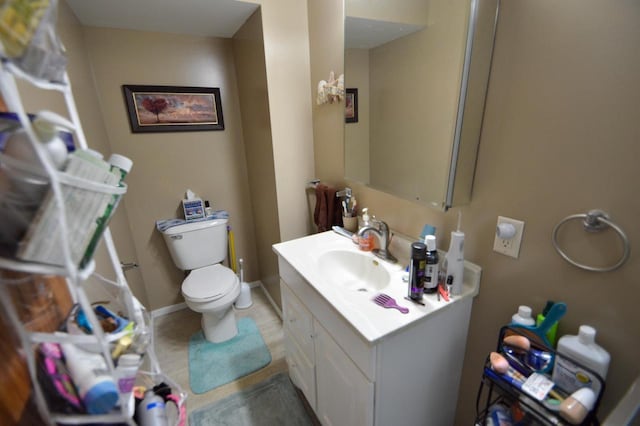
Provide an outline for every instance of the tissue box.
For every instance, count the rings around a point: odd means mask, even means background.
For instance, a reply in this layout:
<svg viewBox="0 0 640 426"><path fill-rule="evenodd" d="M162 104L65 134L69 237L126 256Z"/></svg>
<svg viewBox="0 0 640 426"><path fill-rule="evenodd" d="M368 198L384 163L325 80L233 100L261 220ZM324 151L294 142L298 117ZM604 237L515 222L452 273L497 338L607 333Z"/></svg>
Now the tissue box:
<svg viewBox="0 0 640 426"><path fill-rule="evenodd" d="M195 198L193 199L186 199L182 201L183 208L184 212L184 216L187 221L196 219L205 218L205 208L204 203L201 199Z"/></svg>

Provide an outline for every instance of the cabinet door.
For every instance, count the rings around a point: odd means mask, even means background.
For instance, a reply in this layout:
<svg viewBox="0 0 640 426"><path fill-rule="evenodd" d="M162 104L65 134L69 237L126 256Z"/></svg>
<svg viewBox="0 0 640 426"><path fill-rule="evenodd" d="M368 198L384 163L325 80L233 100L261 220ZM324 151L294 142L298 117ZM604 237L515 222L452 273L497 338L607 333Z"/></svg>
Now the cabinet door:
<svg viewBox="0 0 640 426"><path fill-rule="evenodd" d="M315 321L314 326L316 333L316 356L317 408L316 412L321 423L326 426L353 426L364 425L368 426L373 424L374 385L369 381L320 324Z"/></svg>
<svg viewBox="0 0 640 426"><path fill-rule="evenodd" d="M309 404L315 412L316 409L316 394L315 367L307 358L299 348L296 342L285 328L285 349L286 359L289 369L289 375L292 381L304 394Z"/></svg>

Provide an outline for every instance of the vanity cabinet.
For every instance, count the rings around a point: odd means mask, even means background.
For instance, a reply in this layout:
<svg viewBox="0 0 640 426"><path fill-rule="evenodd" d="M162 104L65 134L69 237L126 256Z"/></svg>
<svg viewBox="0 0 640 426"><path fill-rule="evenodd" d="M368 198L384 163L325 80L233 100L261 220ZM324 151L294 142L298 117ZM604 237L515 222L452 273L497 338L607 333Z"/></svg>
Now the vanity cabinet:
<svg viewBox="0 0 640 426"><path fill-rule="evenodd" d="M472 297L465 297L374 341L367 340L350 322L283 257L279 256L286 358L293 383L300 388L322 424L335 426L376 425L453 425L471 306Z"/></svg>

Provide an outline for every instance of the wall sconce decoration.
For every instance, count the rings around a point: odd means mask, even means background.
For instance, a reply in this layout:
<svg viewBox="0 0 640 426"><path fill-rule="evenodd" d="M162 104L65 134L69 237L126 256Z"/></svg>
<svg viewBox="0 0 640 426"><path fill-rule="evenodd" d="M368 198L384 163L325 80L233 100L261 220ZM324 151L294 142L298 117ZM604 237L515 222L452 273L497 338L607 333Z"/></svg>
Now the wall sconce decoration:
<svg viewBox="0 0 640 426"><path fill-rule="evenodd" d="M322 80L318 83L317 104L320 105L328 103L335 103L342 102L345 94L344 83L344 75L342 74L336 79L332 70L331 72L328 81Z"/></svg>

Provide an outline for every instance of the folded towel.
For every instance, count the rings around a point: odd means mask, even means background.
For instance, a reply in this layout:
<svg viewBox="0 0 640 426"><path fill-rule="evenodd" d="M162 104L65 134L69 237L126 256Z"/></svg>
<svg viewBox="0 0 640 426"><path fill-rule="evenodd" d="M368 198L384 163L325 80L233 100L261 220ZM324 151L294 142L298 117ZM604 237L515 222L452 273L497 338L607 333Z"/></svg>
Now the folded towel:
<svg viewBox="0 0 640 426"><path fill-rule="evenodd" d="M229 215L227 211L223 210L218 210L213 212L209 215L203 218L186 221L185 219L172 219L162 220L156 221L156 228L161 232L169 228L187 223L199 222L218 219L228 219Z"/></svg>
<svg viewBox="0 0 640 426"><path fill-rule="evenodd" d="M336 197L337 190L319 182L315 189L316 197L316 204L314 212L314 222L318 228L318 232L322 232L332 229L330 228L334 225L342 226L342 219L341 206Z"/></svg>

